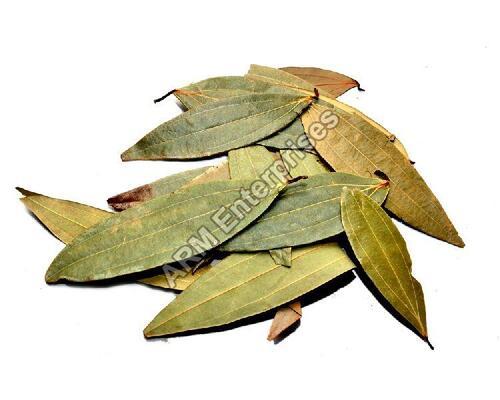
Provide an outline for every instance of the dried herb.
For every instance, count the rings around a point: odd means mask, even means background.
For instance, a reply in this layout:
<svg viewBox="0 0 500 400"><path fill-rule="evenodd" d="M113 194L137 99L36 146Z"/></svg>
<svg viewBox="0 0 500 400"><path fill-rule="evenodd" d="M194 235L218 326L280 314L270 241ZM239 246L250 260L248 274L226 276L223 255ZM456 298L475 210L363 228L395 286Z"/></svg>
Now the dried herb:
<svg viewBox="0 0 500 400"><path fill-rule="evenodd" d="M266 210L284 187L284 185L278 185L261 198L259 204L249 210L242 218L231 232L225 233L211 218L219 209L240 199L240 188L249 188L253 180L234 181L230 180L197 185L168 195L153 199L117 214L94 226L72 241L53 261L46 274L46 282L55 282L62 279L73 281L88 281L105 279L147 270L164 264L192 257L217 246L236 234ZM193 237L203 233L203 237Z"/></svg>
<svg viewBox="0 0 500 400"><path fill-rule="evenodd" d="M384 297L416 330L427 341L427 330L424 297L420 283L411 274L411 261L405 241L389 217L378 204L358 190L353 190L345 188L342 194L342 219L349 241L360 264L376 287Z"/></svg>
<svg viewBox="0 0 500 400"><path fill-rule="evenodd" d="M290 67L279 69L253 65L245 76L215 77L172 90L155 103L173 93L188 111L159 126L121 155L123 160L190 159L227 155L228 160L216 166L199 168L172 175L109 198L108 203L118 214L74 202L52 198L21 189L23 203L66 247L53 261L46 274L47 283L65 280L83 282L123 276L153 286L184 291L157 315L144 331L146 337L169 335L223 325L269 311L276 312L267 339L276 340L298 323L302 314L302 295L354 268L373 293L395 316L428 342L423 290L412 275L411 260L404 240L384 208L416 229L460 247L464 244L440 203L413 166L403 145L394 135L364 114L335 99L348 90L359 86L358 82L343 74L312 67ZM217 265L211 265L214 258L224 259ZM344 230L348 240L340 239ZM352 252L343 251L350 244ZM357 258L358 268L350 257Z"/></svg>
<svg viewBox="0 0 500 400"><path fill-rule="evenodd" d="M21 200L25 205L42 223L50 232L64 243L67 244L96 224L110 217L112 213L90 206L66 200L57 199L32 192L21 188L17 188L24 196ZM175 285L173 288L163 271L149 277L143 278L138 278L137 281L151 286L168 289L183 290L186 288L200 276L207 271L209 267L199 268L195 273L185 273L175 278Z"/></svg>
<svg viewBox="0 0 500 400"><path fill-rule="evenodd" d="M254 251L291 246L297 246L314 242L331 237L343 232L343 228L340 218L340 199L343 186L358 188L375 199L378 203L382 203L387 195L388 189L388 183L377 178L364 178L354 175L339 173L321 173L289 185L279 198L277 202L250 226L221 246L223 250L232 252L237 251Z"/></svg>
<svg viewBox="0 0 500 400"><path fill-rule="evenodd" d="M200 158L223 153L230 150L254 143L271 135L294 121L313 100L312 96L306 96L287 94L263 94L259 93L228 98L209 103L186 112L156 128L133 146L122 154L122 160L185 159Z"/></svg>
<svg viewBox="0 0 500 400"><path fill-rule="evenodd" d="M334 99L347 91L353 88L363 91L357 81L345 75L331 71L313 67L286 67L284 68L280 68L281 70L296 76L312 84L314 87L319 88L329 93Z"/></svg>
<svg viewBox="0 0 500 400"><path fill-rule="evenodd" d="M146 337L162 336L187 331L223 325L244 318L267 311L282 304L286 303L352 269L353 263L336 243L309 246L294 251L291 269L276 265L268 253L240 254L232 254L202 276L184 291L172 302L157 315L144 331Z"/></svg>
<svg viewBox="0 0 500 400"><path fill-rule="evenodd" d="M148 184L143 185L112 197L108 199L108 205L117 211L121 211L139 204L145 201L176 191L178 189L187 187L198 184L221 180L229 179L229 171L227 163L225 162L219 165L210 167L204 167L186 171L171 175Z"/></svg>

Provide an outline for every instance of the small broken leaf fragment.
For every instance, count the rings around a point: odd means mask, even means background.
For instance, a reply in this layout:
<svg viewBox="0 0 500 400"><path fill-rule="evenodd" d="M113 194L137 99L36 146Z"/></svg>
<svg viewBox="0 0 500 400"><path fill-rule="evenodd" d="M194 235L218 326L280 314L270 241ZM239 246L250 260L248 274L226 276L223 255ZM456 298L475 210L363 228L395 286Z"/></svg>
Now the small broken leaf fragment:
<svg viewBox="0 0 500 400"><path fill-rule="evenodd" d="M267 340L272 341L276 340L286 331L292 326L296 324L300 320L302 316L302 310L300 301L295 301L295 302L282 306L278 309L274 318L268 335Z"/></svg>
<svg viewBox="0 0 500 400"><path fill-rule="evenodd" d="M177 117L160 125L122 154L122 160L185 159L193 159L206 157L219 154L254 143L277 132L294 121L312 101L312 97L292 94L275 94L259 93L228 98L209 103L183 113Z"/></svg>
<svg viewBox="0 0 500 400"><path fill-rule="evenodd" d="M352 269L354 265L341 247L335 243L307 246L293 250L292 268L285 268L275 264L268 252L231 254L202 276L178 296L154 318L144 331L146 337L164 336L192 330L224 325L244 318L264 312L291 301Z"/></svg>
<svg viewBox="0 0 500 400"><path fill-rule="evenodd" d="M421 336L425 341L428 337L427 330L424 297L420 283L411 275L411 259L404 240L391 219L377 203L359 191L344 188L341 201L341 209L342 221L350 244L363 270L381 294L391 305Z"/></svg>
<svg viewBox="0 0 500 400"><path fill-rule="evenodd" d="M333 97L335 98L341 95L347 91L355 87L361 90L359 82L345 75L336 72L313 67L285 67L280 69L311 83L315 87L320 88L329 93Z"/></svg>
<svg viewBox="0 0 500 400"><path fill-rule="evenodd" d="M240 199L240 189L248 189L254 180L228 180L197 185L163 196L148 201L120 213L114 214L103 222L92 227L72 241L53 261L46 274L46 282L55 282L63 279L80 282L106 279L151 269L164 264L189 258L215 247L232 237L263 213L271 204L286 184L270 188L257 205L251 208L228 233L222 230L212 217L222 209ZM204 243L204 247L191 245L194 236Z"/></svg>
<svg viewBox="0 0 500 400"><path fill-rule="evenodd" d="M278 249L273 249L269 250L271 256L275 262L276 264L288 267L291 267L292 257L292 248L290 247L286 247Z"/></svg>

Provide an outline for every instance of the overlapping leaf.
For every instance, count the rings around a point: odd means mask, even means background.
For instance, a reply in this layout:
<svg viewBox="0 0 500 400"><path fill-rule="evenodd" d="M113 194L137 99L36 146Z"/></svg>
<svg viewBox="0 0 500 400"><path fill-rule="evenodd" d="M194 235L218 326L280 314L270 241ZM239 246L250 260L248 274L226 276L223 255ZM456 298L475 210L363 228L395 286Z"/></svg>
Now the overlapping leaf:
<svg viewBox="0 0 500 400"><path fill-rule="evenodd" d="M223 325L247 317L261 313L288 302L352 269L353 263L336 243L307 246L299 250L294 250L292 268L285 268L275 264L267 252L248 254L232 254L197 280L156 316L144 331L145 337L163 336L198 329Z"/></svg>
<svg viewBox="0 0 500 400"><path fill-rule="evenodd" d="M363 176L373 176L375 171L381 171L391 179L392 188L385 205L387 209L410 225L430 235L463 248L463 242L437 199L410 162L403 149L396 146L396 138L379 125L356 110L331 98L320 89L320 101L313 105L301 117L307 135L311 136L312 127L320 121L322 113L328 110L334 113L339 122L328 130L328 135L322 140L316 140L314 145L319 154L337 171L353 173ZM281 85L290 89L296 88L298 93L308 94L314 90L313 86L299 78L286 72L266 67L252 66L247 76L252 79L262 80L269 83Z"/></svg>
<svg viewBox="0 0 500 400"><path fill-rule="evenodd" d="M285 71L269 67L255 65L251 65L250 69L246 77L252 80L262 81L272 85L278 86L290 91L294 91L305 95L314 93L315 86L299 77ZM317 88L320 95L320 103L326 103L351 115L355 115L364 121L378 131L386 136L397 149L407 158L409 158L406 150L396 136L388 131L379 124L368 117L355 108L336 100L334 96L320 87Z"/></svg>
<svg viewBox="0 0 500 400"><path fill-rule="evenodd" d="M223 153L230 150L254 143L271 135L293 122L312 101L312 97L292 94L275 94L259 93L228 98L209 103L188 111L156 128L132 147L122 154L122 160L155 159L185 159L200 158Z"/></svg>
<svg viewBox="0 0 500 400"><path fill-rule="evenodd" d="M330 237L343 232L343 228L340 218L340 199L342 187L358 188L372 197L379 203L383 202L387 194L388 188L387 182L376 178L367 178L341 173L322 173L289 185L275 204L250 226L239 234L221 246L221 249L228 251L253 251L294 246L310 243Z"/></svg>
<svg viewBox="0 0 500 400"><path fill-rule="evenodd" d="M59 199L46 196L18 188L19 191L26 196L20 199L25 205L43 224L50 232L64 243L67 244L94 225L110 217L112 213L93 207L87 205L66 200ZM208 265L198 269L194 273L182 271L175 278L173 287L163 271L151 276L143 278L138 278L137 281L151 286L169 289L183 290L187 287L210 268Z"/></svg>
<svg viewBox="0 0 500 400"><path fill-rule="evenodd" d="M351 246L363 269L379 291L395 309L399 313L416 329L423 338L427 340L427 333L424 298L421 286L417 280L411 276L411 260L404 240L390 218L377 203L359 191L345 188L342 194L342 221Z"/></svg>
<svg viewBox="0 0 500 400"><path fill-rule="evenodd" d="M219 165L210 167L204 167L186 171L171 175L166 177L119 194L108 199L108 204L117 211L121 211L134 206L140 203L175 191L178 189L188 187L197 184L205 183L218 180L224 180L229 179L229 171L227 163L224 162Z"/></svg>
<svg viewBox="0 0 500 400"><path fill-rule="evenodd" d="M292 177L305 176L311 176L322 173L329 172L330 170L318 156L305 151L296 149L292 150L280 150L281 157L287 169Z"/></svg>
<svg viewBox="0 0 500 400"><path fill-rule="evenodd" d="M16 188L26 197L20 198L23 203L43 224L55 236L64 243L68 243L94 225L110 217L112 213L97 208L71 201L58 199L46 196L20 188Z"/></svg>
<svg viewBox="0 0 500 400"><path fill-rule="evenodd" d="M463 247L463 242L441 205L414 167L392 144L384 135L354 114L350 115L338 109L333 109L339 119L337 126L327 130L327 136L322 140L316 142L315 147L320 154L335 170L352 173L363 176L373 176L377 171L381 171L391 180L391 189L384 206L409 225L430 235L458 246ZM303 118L303 123L307 130L321 118L321 113L330 108L316 103Z"/></svg>
<svg viewBox="0 0 500 400"><path fill-rule="evenodd" d="M283 189L284 185L277 185L267 191L258 204L250 208L247 214L243 214L233 229L226 233L212 217L223 207L228 207L241 198L240 189L249 187L253 182L248 180L236 181L229 180L197 185L168 195L153 199L115 215L89 229L73 241L56 257L46 274L46 281L53 282L63 279L74 281L85 281L105 279L150 269L154 267L194 256L217 246L236 234L264 212ZM197 238L197 242L193 244L193 235Z"/></svg>
<svg viewBox="0 0 500 400"><path fill-rule="evenodd" d="M329 95L335 98L341 95L347 91L355 87L361 90L358 81L355 80L345 75L336 72L313 67L286 67L284 68L280 68L281 70L296 76L308 82L318 89L320 88L329 93Z"/></svg>

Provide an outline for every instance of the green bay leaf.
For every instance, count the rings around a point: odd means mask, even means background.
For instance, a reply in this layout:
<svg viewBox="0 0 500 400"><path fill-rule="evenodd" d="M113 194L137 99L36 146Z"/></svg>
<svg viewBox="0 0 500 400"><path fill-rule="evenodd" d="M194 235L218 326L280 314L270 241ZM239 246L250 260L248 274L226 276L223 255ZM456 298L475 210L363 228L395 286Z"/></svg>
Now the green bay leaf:
<svg viewBox="0 0 500 400"><path fill-rule="evenodd" d="M229 77L219 77L211 78L195 83L174 91L175 95L183 105L188 110L223 99L254 93L265 93L294 94L295 92L291 90L277 86L271 85L265 82L254 80L239 76L231 76ZM280 130L271 136L262 140L257 143L270 148L277 149L299 148L313 151L313 148L305 135L301 121L297 119L289 125Z"/></svg>
<svg viewBox="0 0 500 400"><path fill-rule="evenodd" d="M289 173L293 177L306 176L310 176L331 171L329 168L317 155L297 149L291 150L280 150L281 157Z"/></svg>
<svg viewBox="0 0 500 400"><path fill-rule="evenodd" d="M244 148L233 150L228 153L228 157L229 167L232 179L254 179L258 178L273 166L274 163L281 162L279 157L270 152L263 147L259 146L249 146ZM291 266L291 247L270 250L270 254L277 264L287 266Z"/></svg>
<svg viewBox="0 0 500 400"><path fill-rule="evenodd" d="M26 197L20 198L24 204L40 221L50 232L64 243L67 244L94 225L110 217L113 213L80 203L50 197L36 193L20 188L17 189ZM170 282L163 271L157 273L151 276L143 278L138 278L137 281L151 286L167 289L183 290L187 287L211 267L207 266L197 269L194 273L188 272L175 276L175 287L172 287Z"/></svg>
<svg viewBox="0 0 500 400"><path fill-rule="evenodd" d="M292 94L273 94L259 93L228 98L209 103L188 111L156 128L133 146L122 154L122 159L126 161L144 159L189 159L206 157L223 153L258 141L267 137L280 130L294 121L312 101L312 97Z"/></svg>
<svg viewBox="0 0 500 400"><path fill-rule="evenodd" d="M254 180L230 180L207 183L180 190L174 193L153 199L114 215L92 227L72 241L53 261L46 274L46 282L53 282L63 279L74 281L90 281L110 278L147 270L168 263L179 261L207 251L232 237L263 213L272 203L284 186L280 184L268 189L257 205L250 207L248 213L242 214L235 227L227 233L213 218L223 207L230 207L241 198L241 188L248 190ZM185 248L193 239L194 234L197 241Z"/></svg>
<svg viewBox="0 0 500 400"><path fill-rule="evenodd" d="M186 109L193 109L203 105L227 98L257 93L270 93L285 92L279 90L271 85L261 81L250 80L242 76L225 76L221 77L210 78L199 82L194 83L176 90L173 93Z"/></svg>
<svg viewBox="0 0 500 400"><path fill-rule="evenodd" d="M411 261L405 241L390 218L377 203L359 191L346 188L342 192L341 208L342 220L348 238L354 252L363 269L379 291L398 313L402 315L419 333L426 340L427 334L424 297L420 283L411 274Z"/></svg>
<svg viewBox="0 0 500 400"><path fill-rule="evenodd" d="M222 245L221 249L227 251L254 251L295 246L314 242L328 238L343 232L343 228L340 218L340 200L342 187L358 188L372 197L379 203L383 203L388 191L387 182L376 178L366 178L348 174L331 172L318 174L289 185L285 191L280 195L278 201L249 227Z"/></svg>
<svg viewBox="0 0 500 400"><path fill-rule="evenodd" d="M291 301L352 269L354 265L342 249L336 243L320 244L293 250L292 268L286 268L276 265L267 252L232 254L211 269L190 286L156 316L144 331L145 337L163 336L198 329L222 325L264 312Z"/></svg>

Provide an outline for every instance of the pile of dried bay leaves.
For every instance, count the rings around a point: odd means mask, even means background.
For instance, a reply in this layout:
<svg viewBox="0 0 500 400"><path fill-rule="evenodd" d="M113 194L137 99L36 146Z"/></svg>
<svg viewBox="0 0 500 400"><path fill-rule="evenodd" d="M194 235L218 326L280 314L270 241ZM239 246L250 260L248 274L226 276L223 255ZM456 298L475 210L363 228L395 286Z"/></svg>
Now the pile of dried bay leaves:
<svg viewBox="0 0 500 400"><path fill-rule="evenodd" d="M415 229L459 247L464 244L439 202L417 171L400 141L381 126L357 110L335 99L359 83L345 75L317 68L294 67L278 69L252 65L247 75L212 78L171 91L157 102L172 94L181 102L185 112L155 128L122 154L122 160L188 160L227 155L227 160L217 165L181 172L111 197L107 202L116 212L110 212L74 202L52 198L22 189L22 201L47 228L66 245L46 272L46 281L52 283L61 281L88 282L118 278L182 292L155 317L144 330L145 337L170 335L224 325L265 312L275 312L268 339L277 339L297 325L302 314L301 303L305 294L354 270L386 308L428 343L424 298L421 286L411 275L411 260L404 240L389 216L394 216Z"/></svg>

